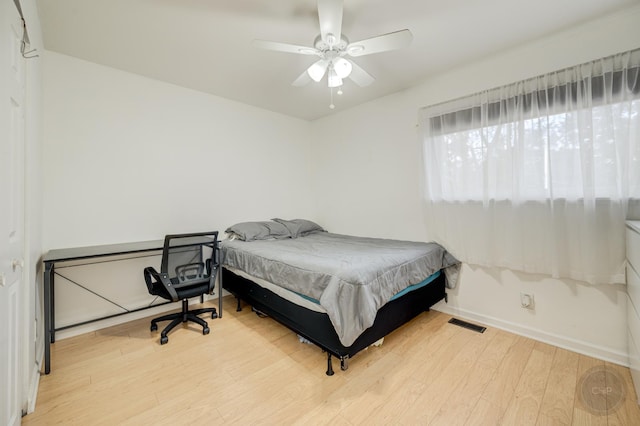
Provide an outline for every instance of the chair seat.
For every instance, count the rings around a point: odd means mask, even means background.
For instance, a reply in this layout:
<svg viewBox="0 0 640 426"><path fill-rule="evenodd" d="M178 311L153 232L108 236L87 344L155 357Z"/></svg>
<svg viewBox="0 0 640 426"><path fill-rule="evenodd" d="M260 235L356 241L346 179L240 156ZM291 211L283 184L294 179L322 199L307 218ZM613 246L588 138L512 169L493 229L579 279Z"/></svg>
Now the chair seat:
<svg viewBox="0 0 640 426"><path fill-rule="evenodd" d="M188 286L189 287L177 288L175 289L179 299L186 299L199 296L205 294L209 292L209 279L201 283ZM150 293L161 297L172 302L172 298L164 286L160 285L156 285L151 289Z"/></svg>
<svg viewBox="0 0 640 426"><path fill-rule="evenodd" d="M188 298L197 297L202 295L208 293L209 286L208 281L206 283L195 286L190 286L186 288L177 290L177 293L180 298Z"/></svg>

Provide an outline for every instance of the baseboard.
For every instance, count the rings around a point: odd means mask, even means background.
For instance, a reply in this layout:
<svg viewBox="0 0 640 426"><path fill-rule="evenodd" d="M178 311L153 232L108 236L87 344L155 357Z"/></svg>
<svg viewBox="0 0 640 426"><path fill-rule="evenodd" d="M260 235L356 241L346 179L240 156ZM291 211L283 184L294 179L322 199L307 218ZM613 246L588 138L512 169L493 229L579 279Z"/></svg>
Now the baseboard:
<svg viewBox="0 0 640 426"><path fill-rule="evenodd" d="M26 410L27 414L34 412L35 410L39 385L40 375L40 363L35 363L31 375L31 380L29 385L29 389Z"/></svg>
<svg viewBox="0 0 640 426"><path fill-rule="evenodd" d="M628 353L613 350L586 342L571 338L550 333L508 321L476 313L463 309L453 307L444 303L440 303L433 306L431 309L444 313L458 317L466 320L479 322L484 325L493 327L542 342L568 350L605 361L614 363L629 368Z"/></svg>
<svg viewBox="0 0 640 426"><path fill-rule="evenodd" d="M32 413L36 409L37 396L39 388L39 385L44 357L44 342L40 339L39 339L36 346L35 362L33 366L33 370L31 374L31 379L29 385L29 390L27 395L26 408L26 414Z"/></svg>

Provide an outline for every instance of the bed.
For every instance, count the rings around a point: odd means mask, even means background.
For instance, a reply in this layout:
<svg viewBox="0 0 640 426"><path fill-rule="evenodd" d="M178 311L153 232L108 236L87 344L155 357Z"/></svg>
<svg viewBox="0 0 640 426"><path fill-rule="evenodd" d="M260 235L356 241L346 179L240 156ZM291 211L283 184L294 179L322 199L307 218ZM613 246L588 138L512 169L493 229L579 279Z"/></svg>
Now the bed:
<svg viewBox="0 0 640 426"><path fill-rule="evenodd" d="M327 354L327 375L333 375L332 356L340 360L341 369L347 370L349 359L446 297L446 288L455 286L460 265L454 257L438 244L350 236L326 232L323 228L311 221L296 219L291 221L276 219L270 221L241 223L226 229L231 238L222 242L222 286L238 299L238 309L241 309L241 300L286 326L301 337L323 349Z"/></svg>

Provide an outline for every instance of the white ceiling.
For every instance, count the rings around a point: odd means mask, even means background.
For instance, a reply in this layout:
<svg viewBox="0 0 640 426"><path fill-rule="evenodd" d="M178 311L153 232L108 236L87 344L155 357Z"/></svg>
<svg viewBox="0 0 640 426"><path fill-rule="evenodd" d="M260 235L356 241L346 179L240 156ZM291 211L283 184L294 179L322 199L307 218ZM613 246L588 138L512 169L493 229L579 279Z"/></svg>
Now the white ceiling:
<svg viewBox="0 0 640 426"><path fill-rule="evenodd" d="M46 49L307 120L312 120L415 85L431 75L638 3L632 0L345 0L342 31L351 42L406 28L411 30L415 38L408 48L356 58L356 62L377 79L371 86L362 88L345 80L344 95L335 98L336 110L329 110L329 91L325 80L301 88L291 86L291 82L317 58L257 49L250 44L256 38L311 46L319 30L315 0L37 0Z"/></svg>

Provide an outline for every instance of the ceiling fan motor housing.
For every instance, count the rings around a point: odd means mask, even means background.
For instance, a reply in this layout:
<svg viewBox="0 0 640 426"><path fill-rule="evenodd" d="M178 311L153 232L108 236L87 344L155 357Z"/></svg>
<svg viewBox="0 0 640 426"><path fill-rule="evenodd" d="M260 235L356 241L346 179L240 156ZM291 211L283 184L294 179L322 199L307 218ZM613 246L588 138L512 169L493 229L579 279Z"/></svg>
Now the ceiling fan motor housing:
<svg viewBox="0 0 640 426"><path fill-rule="evenodd" d="M322 39L321 35L317 36L314 41L314 47L319 50L323 52L333 51L340 52L345 51L349 43L348 39L342 34L339 42L337 42L336 37L332 34L327 34L327 40Z"/></svg>

